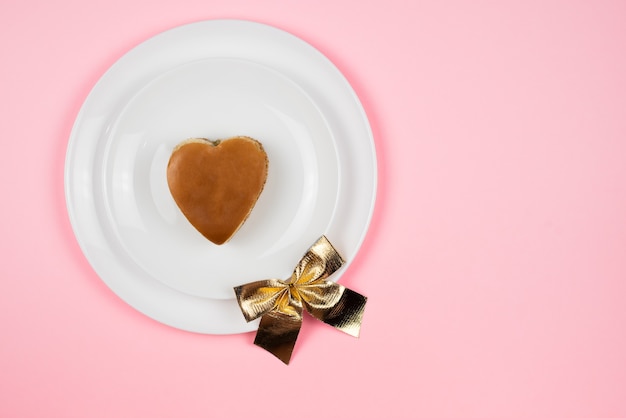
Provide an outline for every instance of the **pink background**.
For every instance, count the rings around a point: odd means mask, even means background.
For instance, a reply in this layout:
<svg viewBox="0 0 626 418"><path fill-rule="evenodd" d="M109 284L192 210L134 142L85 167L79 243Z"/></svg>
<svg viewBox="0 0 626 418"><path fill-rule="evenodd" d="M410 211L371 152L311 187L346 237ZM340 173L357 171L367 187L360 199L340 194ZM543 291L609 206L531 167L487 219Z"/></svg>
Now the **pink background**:
<svg viewBox="0 0 626 418"><path fill-rule="evenodd" d="M244 416L539 417L626 417L626 3L617 1L350 1L140 0L81 1L4 0L0 6L0 139L0 189L4 195L0 209L0 417L207 417ZM68 221L63 192L63 166L69 133L81 104L96 81L121 55L151 36L178 25L213 18L243 18L270 24L299 36L325 53L351 81L370 118L378 152L379 188L374 219L361 252L341 282L370 297L360 339L351 338L307 317L291 366L286 367L254 345L252 333L230 336L197 335L166 327L134 311L101 283L80 251Z"/></svg>

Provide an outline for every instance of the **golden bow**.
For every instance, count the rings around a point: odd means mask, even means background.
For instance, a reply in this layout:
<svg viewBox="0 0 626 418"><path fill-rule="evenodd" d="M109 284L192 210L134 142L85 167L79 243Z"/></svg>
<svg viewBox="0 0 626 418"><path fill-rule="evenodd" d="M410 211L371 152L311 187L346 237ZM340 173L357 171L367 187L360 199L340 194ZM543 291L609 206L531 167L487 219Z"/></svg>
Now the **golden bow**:
<svg viewBox="0 0 626 418"><path fill-rule="evenodd" d="M289 279L285 281L276 279L258 281L235 287L235 293L240 307L245 318L248 322L261 317L254 343L268 351L288 365L301 326L303 309L316 318L336 328L358 338L365 305L367 298L353 291L326 279L343 265L344 260L324 235L305 253L298 263Z"/></svg>

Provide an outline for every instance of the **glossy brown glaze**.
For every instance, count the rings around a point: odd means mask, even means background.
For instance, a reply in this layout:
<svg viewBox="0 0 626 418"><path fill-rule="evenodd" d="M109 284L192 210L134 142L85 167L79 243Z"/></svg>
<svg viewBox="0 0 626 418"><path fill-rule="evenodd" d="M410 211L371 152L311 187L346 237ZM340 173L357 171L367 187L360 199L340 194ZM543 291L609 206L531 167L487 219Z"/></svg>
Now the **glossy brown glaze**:
<svg viewBox="0 0 626 418"><path fill-rule="evenodd" d="M214 243L220 245L228 241L237 231L246 220L256 203L265 185L268 169L268 159L261 143L254 139L242 135L221 141L212 141L201 138L193 138L180 143L173 151L167 167L167 181L173 197L181 211L189 221L201 234Z"/></svg>

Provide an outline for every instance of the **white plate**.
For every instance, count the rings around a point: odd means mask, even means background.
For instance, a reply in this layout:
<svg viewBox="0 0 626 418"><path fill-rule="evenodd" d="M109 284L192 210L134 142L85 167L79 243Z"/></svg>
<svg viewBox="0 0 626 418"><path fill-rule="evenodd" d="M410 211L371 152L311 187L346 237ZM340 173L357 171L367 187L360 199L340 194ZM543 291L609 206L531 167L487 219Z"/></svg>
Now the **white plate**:
<svg viewBox="0 0 626 418"><path fill-rule="evenodd" d="M234 299L233 286L266 278L288 278L301 255L321 234L325 234L348 261L331 279L338 280L358 251L367 230L373 210L376 188L376 159L371 130L361 105L347 81L330 61L304 41L275 28L247 21L218 20L194 23L162 33L134 48L111 67L89 94L77 118L69 142L66 161L65 186L69 216L81 248L98 275L121 298L141 312L158 321L184 330L215 334L253 331L258 323L246 323ZM246 223L228 243L218 247L201 236L184 218L169 193L164 170L174 145L190 136L219 139L245 134L261 141L268 154L269 172L266 187Z"/></svg>

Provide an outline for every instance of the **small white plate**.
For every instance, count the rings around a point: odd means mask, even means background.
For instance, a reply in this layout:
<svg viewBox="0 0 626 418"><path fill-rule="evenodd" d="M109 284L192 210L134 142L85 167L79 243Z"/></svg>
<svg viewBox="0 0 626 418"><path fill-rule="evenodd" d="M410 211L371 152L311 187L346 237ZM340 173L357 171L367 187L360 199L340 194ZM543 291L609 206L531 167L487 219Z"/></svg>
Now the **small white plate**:
<svg viewBox="0 0 626 418"><path fill-rule="evenodd" d="M166 324L189 331L218 334L252 331L258 324L245 322L234 298L233 286L267 278L288 278L301 255L324 233L347 260L347 264L330 278L337 281L355 256L366 233L373 210L376 188L376 158L372 135L365 113L350 85L332 63L310 45L292 35L269 26L246 21L218 20L194 23L162 33L134 48L111 67L89 94L77 118L69 142L66 161L65 186L69 216L81 248L98 275L120 297L143 314ZM263 143L269 159L269 172L265 189L247 221L228 243L218 247L201 236L185 219L170 195L165 174L170 153L176 144L190 137L221 139L247 134Z"/></svg>

